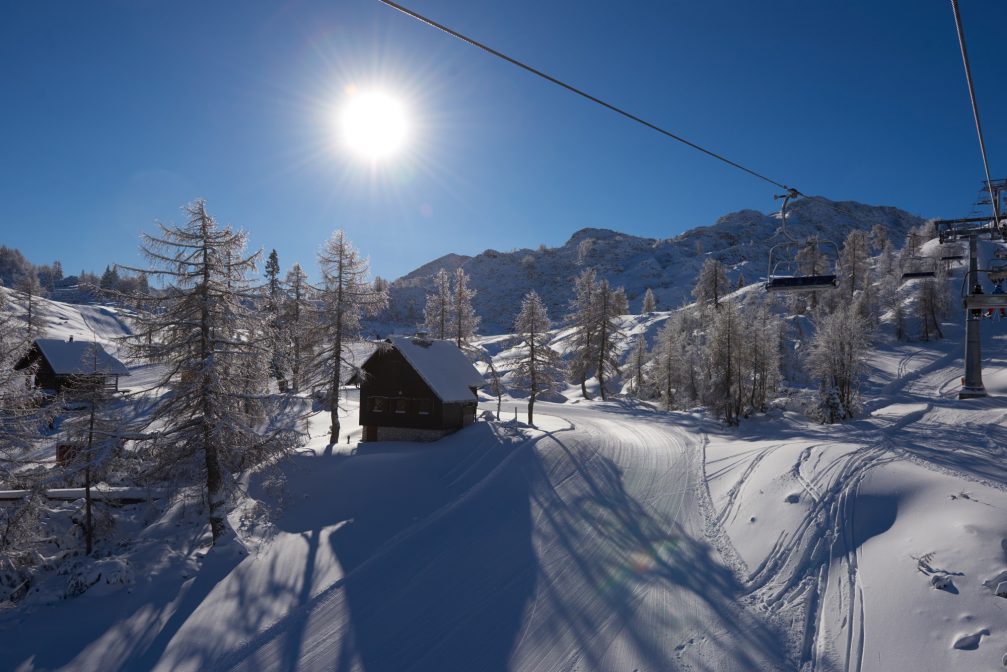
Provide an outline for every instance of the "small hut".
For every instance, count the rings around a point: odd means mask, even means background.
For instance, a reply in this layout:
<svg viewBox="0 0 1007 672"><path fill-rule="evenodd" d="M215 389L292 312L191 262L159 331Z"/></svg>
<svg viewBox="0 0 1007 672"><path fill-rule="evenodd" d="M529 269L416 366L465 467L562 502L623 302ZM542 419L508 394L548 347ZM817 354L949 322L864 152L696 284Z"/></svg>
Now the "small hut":
<svg viewBox="0 0 1007 672"><path fill-rule="evenodd" d="M68 342L58 339L36 339L28 352L15 365L15 370L24 370L36 365L34 378L36 387L59 393L68 387L99 387L109 390L118 390L118 379L122 376L130 376L129 371L123 363L106 352L99 343L86 341L75 341L71 338Z"/></svg>
<svg viewBox="0 0 1007 672"><path fill-rule="evenodd" d="M359 417L364 441L434 441L475 421L477 402L476 389L484 384L482 377L458 347L451 341L429 339L419 335L414 337L391 336L363 363L360 381L360 406Z"/></svg>

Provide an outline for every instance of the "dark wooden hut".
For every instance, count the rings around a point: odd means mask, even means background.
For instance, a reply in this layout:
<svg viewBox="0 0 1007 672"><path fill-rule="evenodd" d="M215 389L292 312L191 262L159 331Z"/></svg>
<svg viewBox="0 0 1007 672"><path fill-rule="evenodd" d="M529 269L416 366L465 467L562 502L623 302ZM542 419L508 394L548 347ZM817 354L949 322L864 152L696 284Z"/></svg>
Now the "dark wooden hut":
<svg viewBox="0 0 1007 672"><path fill-rule="evenodd" d="M392 336L363 363L360 381L360 406L359 417L364 441L400 440L405 441L433 441L475 422L477 401L476 389L484 384L482 377L453 342L416 337Z"/></svg>
<svg viewBox="0 0 1007 672"><path fill-rule="evenodd" d="M95 342L53 339L36 339L28 352L15 365L15 370L24 370L35 365L34 379L36 387L59 393L69 386L93 386L118 391L118 379L122 376L130 376L129 371L124 364L106 352L102 346Z"/></svg>

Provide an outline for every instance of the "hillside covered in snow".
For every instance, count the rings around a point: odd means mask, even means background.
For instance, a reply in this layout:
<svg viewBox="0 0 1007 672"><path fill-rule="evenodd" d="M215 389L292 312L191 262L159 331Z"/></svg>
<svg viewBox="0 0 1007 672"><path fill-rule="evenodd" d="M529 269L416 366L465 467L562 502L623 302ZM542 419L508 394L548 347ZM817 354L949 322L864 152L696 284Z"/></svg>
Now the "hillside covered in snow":
<svg viewBox="0 0 1007 672"><path fill-rule="evenodd" d="M645 290L653 289L660 310L670 310L692 300L690 294L703 262L712 256L727 266L733 287L741 276L747 284L766 277L770 247L787 239L779 233L780 213L764 214L750 209L725 215L711 226L696 228L670 239L641 238L606 229L582 229L559 248L520 249L506 252L487 250L473 257L451 253L430 262L391 283L388 320L405 326L421 323L426 294L433 287L433 277L441 268L451 271L460 267L470 276L470 286L476 290L475 309L482 317L482 333L502 333L510 330L522 296L533 288L543 298L554 321L565 315L573 290L573 278L586 268L593 268L613 286L624 286L632 313L639 311ZM852 202L824 202L807 198L794 202L788 209L787 232L797 240L817 236L840 245L854 228L869 231L878 224L884 227L892 241L900 244L910 230L922 224L924 219L893 207L868 205Z"/></svg>

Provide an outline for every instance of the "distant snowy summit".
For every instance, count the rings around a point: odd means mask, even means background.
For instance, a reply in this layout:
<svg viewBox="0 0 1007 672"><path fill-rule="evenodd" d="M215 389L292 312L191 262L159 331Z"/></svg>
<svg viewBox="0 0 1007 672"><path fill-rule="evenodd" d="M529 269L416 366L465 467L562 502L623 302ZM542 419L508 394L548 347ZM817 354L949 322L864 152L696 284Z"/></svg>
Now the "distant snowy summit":
<svg viewBox="0 0 1007 672"><path fill-rule="evenodd" d="M754 210L743 210L720 217L713 225L689 230L675 237L661 240L639 237L607 229L587 228L576 231L563 246L555 248L522 249L504 252L489 249L474 257L451 253L434 260L391 283L391 306L385 320L408 326L421 322L426 292L433 286L432 277L442 268L450 271L462 267L471 279L470 286L479 291L474 302L485 334L508 332L523 295L533 288L544 300L554 322L564 315L573 292L572 279L586 268L593 268L614 286L624 286L632 311L639 311L646 288L652 288L661 311L674 308L689 300L700 267L709 255L727 265L732 286L742 277L747 285L765 278L770 247L784 240L779 234L779 213L764 214ZM894 207L803 198L789 205L787 223L788 233L798 239L816 235L840 246L851 230L883 225L892 241L899 247L910 229L923 223L924 219Z"/></svg>

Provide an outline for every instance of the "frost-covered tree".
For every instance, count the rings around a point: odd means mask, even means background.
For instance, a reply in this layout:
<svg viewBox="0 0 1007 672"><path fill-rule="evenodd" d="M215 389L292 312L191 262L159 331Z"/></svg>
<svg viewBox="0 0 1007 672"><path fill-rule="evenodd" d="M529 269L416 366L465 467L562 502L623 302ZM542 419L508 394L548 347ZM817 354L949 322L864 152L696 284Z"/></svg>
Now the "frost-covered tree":
<svg viewBox="0 0 1007 672"><path fill-rule="evenodd" d="M618 354L618 347L623 337L618 318L629 310L623 288L610 289L607 279L602 279L597 284L594 291L596 348L595 374L599 384L599 393L603 401L606 399L606 382L620 373Z"/></svg>
<svg viewBox="0 0 1007 672"><path fill-rule="evenodd" d="M632 380L630 388L630 394L636 398L645 398L648 396L649 382L646 375L646 366L648 362L648 352L645 338L640 336L630 355L629 364Z"/></svg>
<svg viewBox="0 0 1007 672"><path fill-rule="evenodd" d="M809 349L807 364L808 371L819 383L819 403L817 409L818 419L823 422L832 423L855 416L859 409L859 389L865 369L865 363L870 343L870 330L867 322L854 305L843 305L832 313L820 316L816 325L816 332Z"/></svg>
<svg viewBox="0 0 1007 672"><path fill-rule="evenodd" d="M323 279L320 298L323 306L318 324L320 335L316 361L324 371L328 371L329 383L328 402L331 420L329 445L338 443L340 428L338 416L341 387L344 381L343 366L354 368L356 363L348 359L348 344L359 337L361 318L366 315L373 315L387 306L387 294L375 290L368 277L369 264L350 243L343 230L339 229L333 233L319 253L319 258Z"/></svg>
<svg viewBox="0 0 1007 672"><path fill-rule="evenodd" d="M701 304L711 304L715 307L719 306L721 298L727 294L729 285L725 267L721 261L711 257L704 262L692 292L693 297Z"/></svg>
<svg viewBox="0 0 1007 672"><path fill-rule="evenodd" d="M295 393L300 392L305 378L305 373L314 355L312 334L315 309L315 288L308 283L308 278L299 263L294 263L283 281L282 302L280 308L280 330L285 349L285 368L290 374L290 389Z"/></svg>
<svg viewBox="0 0 1007 672"><path fill-rule="evenodd" d="M831 261L823 252L821 242L817 236L812 236L804 240L797 252L796 259L799 273L806 276L820 276L828 273ZM810 307L814 310L818 305L820 291L811 291L810 296Z"/></svg>
<svg viewBox="0 0 1007 672"><path fill-rule="evenodd" d="M593 269L587 269L578 275L574 283L574 296L570 303L567 321L572 328L571 341L571 357L569 368L572 381L580 384L583 397L589 399L586 384L587 379L592 375L595 367L597 346L595 338L597 326L595 298L596 274Z"/></svg>
<svg viewBox="0 0 1007 672"><path fill-rule="evenodd" d="M474 336L482 319L476 314L473 304L476 291L468 287L469 277L462 268L457 268L454 275L454 282L451 297L451 332L457 346L462 349Z"/></svg>
<svg viewBox="0 0 1007 672"><path fill-rule="evenodd" d="M876 224L871 230L869 237L871 248L875 253L880 253L884 248L890 244L887 228L881 224Z"/></svg>
<svg viewBox="0 0 1007 672"><path fill-rule="evenodd" d="M21 304L23 311L23 318L26 338L30 341L45 334L45 320L40 304L42 289L35 271L31 270L20 278L16 288L20 293Z"/></svg>
<svg viewBox="0 0 1007 672"><path fill-rule="evenodd" d="M744 402L749 410L756 412L764 412L771 394L778 387L781 377L781 335L782 325L780 319L771 312L765 303L753 309L748 309L742 319L748 332L744 340L745 348L742 364L745 369L743 392L746 398Z"/></svg>
<svg viewBox="0 0 1007 672"><path fill-rule="evenodd" d="M656 311L657 305L654 294L651 288L647 288L644 295L642 303L642 313L650 313Z"/></svg>
<svg viewBox="0 0 1007 672"><path fill-rule="evenodd" d="M82 477L84 493L84 518L85 554L91 555L94 544L95 530L92 487L118 458L120 454L120 421L110 409L109 398L99 371L97 348L92 346L85 352L84 370L91 370L93 374L73 378L64 390L65 397L73 400L76 411L63 423L61 430L68 444L76 447L74 454L68 455L64 469L70 480L79 482Z"/></svg>
<svg viewBox="0 0 1007 672"><path fill-rule="evenodd" d="M549 331L551 325L545 305L536 292L531 291L523 298L521 310L515 320L514 331L519 343L515 357L513 377L516 387L528 393L528 424L533 425L533 414L535 401L542 394L557 391L564 378L560 356L549 345L551 338Z"/></svg>
<svg viewBox="0 0 1007 672"><path fill-rule="evenodd" d="M731 301L721 303L721 309L714 314L707 335L707 357L708 385L705 398L706 405L729 425L738 424L742 412L743 384L744 376L742 359L744 352L744 346L742 328L742 318L737 304Z"/></svg>
<svg viewBox="0 0 1007 672"><path fill-rule="evenodd" d="M451 311L452 297L450 275L443 267L434 277L434 289L427 295L424 310L424 329L434 338L442 340L448 338L451 324Z"/></svg>
<svg viewBox="0 0 1007 672"><path fill-rule="evenodd" d="M216 224L201 199L183 208L188 222L175 228L162 225L156 235L144 234L141 250L152 267L142 271L161 279L168 291L152 299L155 309L138 317L131 344L134 355L166 365L158 385L171 391L159 399L147 420L148 436L142 443L150 477L202 484L214 543L226 530L226 501L235 473L250 465L291 448L294 438L286 428L265 429L263 404L267 380L267 354L249 328L256 320L249 307L256 296L247 279L259 254L245 254L246 233Z"/></svg>
<svg viewBox="0 0 1007 672"><path fill-rule="evenodd" d="M847 299L852 299L854 292L864 290L870 282L870 252L868 239L865 232L855 228L847 237L840 252L839 263L840 288Z"/></svg>

